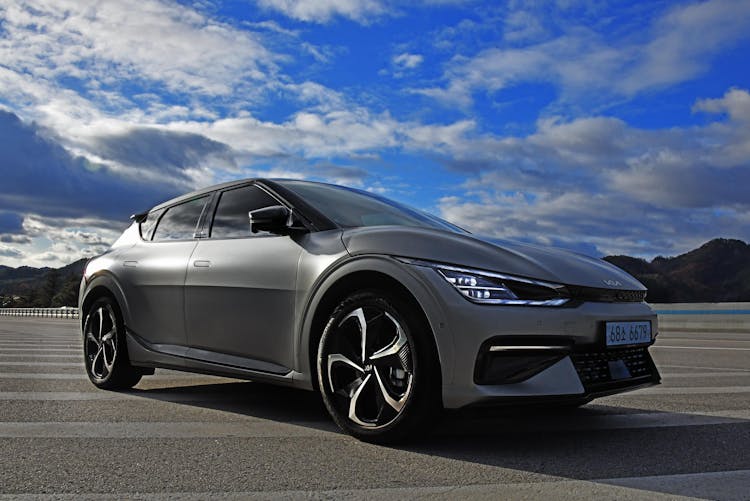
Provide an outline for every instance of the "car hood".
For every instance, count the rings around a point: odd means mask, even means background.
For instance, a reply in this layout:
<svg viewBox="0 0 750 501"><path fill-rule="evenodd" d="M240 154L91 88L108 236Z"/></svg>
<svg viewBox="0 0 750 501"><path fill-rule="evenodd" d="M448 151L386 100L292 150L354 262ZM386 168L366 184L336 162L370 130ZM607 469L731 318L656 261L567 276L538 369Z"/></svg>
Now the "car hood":
<svg viewBox="0 0 750 501"><path fill-rule="evenodd" d="M501 240L469 234L462 234L424 228L400 226L377 226L346 229L342 235L343 243L351 255L382 254L434 261L460 266L469 267L569 285L622 290L645 290L644 286L629 274L605 261L561 249Z"/></svg>

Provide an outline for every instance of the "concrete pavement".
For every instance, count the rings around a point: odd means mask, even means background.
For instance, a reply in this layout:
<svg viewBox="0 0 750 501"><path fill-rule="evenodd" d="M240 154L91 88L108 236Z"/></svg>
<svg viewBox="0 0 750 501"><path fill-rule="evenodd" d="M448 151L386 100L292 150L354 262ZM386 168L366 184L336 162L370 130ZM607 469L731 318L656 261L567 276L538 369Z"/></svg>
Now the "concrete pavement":
<svg viewBox="0 0 750 501"><path fill-rule="evenodd" d="M750 479L750 333L728 334L670 331L661 334L652 352L665 380L662 386L594 401L583 408L447 414L431 436L402 447L384 447L361 443L337 431L315 394L230 379L158 370L128 393L100 392L85 379L76 321L3 317L0 321L0 499L333 499L455 498L570 499L679 499L685 496L712 499L749 499Z"/></svg>

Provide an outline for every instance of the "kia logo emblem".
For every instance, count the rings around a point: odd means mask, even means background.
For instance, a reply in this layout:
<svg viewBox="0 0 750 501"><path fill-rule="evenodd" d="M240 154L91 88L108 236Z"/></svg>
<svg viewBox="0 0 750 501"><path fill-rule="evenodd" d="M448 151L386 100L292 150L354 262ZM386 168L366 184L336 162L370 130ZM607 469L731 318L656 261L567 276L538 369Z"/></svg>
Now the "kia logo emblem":
<svg viewBox="0 0 750 501"><path fill-rule="evenodd" d="M621 286L622 286L622 283L619 281L617 280L605 279L602 281L608 286L614 287Z"/></svg>

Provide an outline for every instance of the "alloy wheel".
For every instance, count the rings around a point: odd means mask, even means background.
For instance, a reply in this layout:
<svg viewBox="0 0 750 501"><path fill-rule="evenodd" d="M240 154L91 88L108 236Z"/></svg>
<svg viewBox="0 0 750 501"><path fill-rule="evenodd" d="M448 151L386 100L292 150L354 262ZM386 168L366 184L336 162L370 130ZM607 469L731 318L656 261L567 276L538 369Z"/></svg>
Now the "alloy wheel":
<svg viewBox="0 0 750 501"><path fill-rule="evenodd" d="M351 311L335 324L330 325L322 350L320 363L325 364L325 388L340 415L345 416L353 423L367 429L377 429L389 425L401 414L412 392L414 373L414 360L408 338L401 324L392 314L377 306L360 306Z"/></svg>
<svg viewBox="0 0 750 501"><path fill-rule="evenodd" d="M92 310L87 316L84 329L86 362L90 373L94 378L101 381L107 379L112 373L117 355L117 324L114 312L111 305L105 303Z"/></svg>

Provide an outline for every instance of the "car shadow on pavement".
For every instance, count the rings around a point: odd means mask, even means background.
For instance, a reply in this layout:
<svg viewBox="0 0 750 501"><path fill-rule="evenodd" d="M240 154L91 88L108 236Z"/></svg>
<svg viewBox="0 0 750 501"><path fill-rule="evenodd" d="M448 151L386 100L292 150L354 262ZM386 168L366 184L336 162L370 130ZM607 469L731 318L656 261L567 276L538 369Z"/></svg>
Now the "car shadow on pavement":
<svg viewBox="0 0 750 501"><path fill-rule="evenodd" d="M402 448L424 454L578 480L606 479L750 469L750 421L742 419L718 419L707 416L666 412L597 404L589 404L580 408L529 408L517 410L494 409L448 413L430 436Z"/></svg>
<svg viewBox="0 0 750 501"><path fill-rule="evenodd" d="M319 395L314 392L255 382L233 381L211 384L150 388L135 388L127 393L133 395L163 401L228 412L240 415L309 427L315 429L336 432L340 432L330 418Z"/></svg>
<svg viewBox="0 0 750 501"><path fill-rule="evenodd" d="M750 469L750 420L719 418L697 414L683 414L597 404L589 404L580 408L523 408L518 410L492 409L447 412L437 418L431 433L390 449L579 480L606 479ZM134 390L130 394L180 404L213 409L325 431L341 433L331 421L317 393L251 382L224 382L226 383Z"/></svg>

